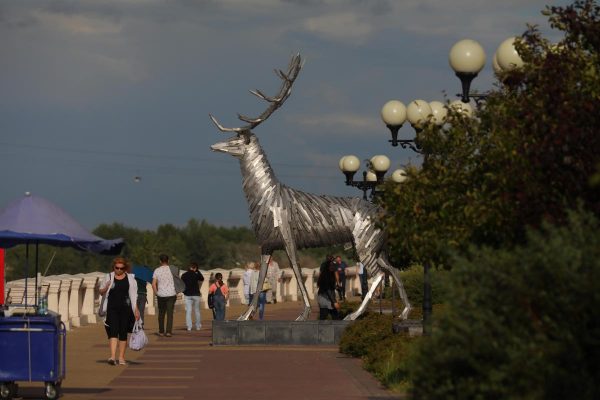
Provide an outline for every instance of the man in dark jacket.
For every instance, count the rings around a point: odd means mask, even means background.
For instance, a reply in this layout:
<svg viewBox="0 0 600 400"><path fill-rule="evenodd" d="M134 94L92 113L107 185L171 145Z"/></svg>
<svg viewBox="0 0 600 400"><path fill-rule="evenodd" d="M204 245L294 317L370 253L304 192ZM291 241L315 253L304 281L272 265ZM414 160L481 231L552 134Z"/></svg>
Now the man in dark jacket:
<svg viewBox="0 0 600 400"><path fill-rule="evenodd" d="M337 256L335 260L337 275L338 284L336 289L338 292L341 300L345 300L346 286L346 280L345 271L348 265L342 260L341 256Z"/></svg>
<svg viewBox="0 0 600 400"><path fill-rule="evenodd" d="M201 284L205 279L198 269L198 264L195 262L191 262L188 271L184 273L181 277L185 284L184 297L185 295L186 319L187 331L192 331L192 309L195 315L195 326L197 331L201 329L200 298L200 288Z"/></svg>

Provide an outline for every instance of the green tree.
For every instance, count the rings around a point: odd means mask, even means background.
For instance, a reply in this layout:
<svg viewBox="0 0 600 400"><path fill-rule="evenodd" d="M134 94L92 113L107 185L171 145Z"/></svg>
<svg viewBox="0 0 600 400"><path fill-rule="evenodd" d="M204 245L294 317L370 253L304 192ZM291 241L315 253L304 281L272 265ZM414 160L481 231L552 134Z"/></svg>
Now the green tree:
<svg viewBox="0 0 600 400"><path fill-rule="evenodd" d="M530 231L526 245L511 249L473 248L464 256L454 260L445 310L437 319L437 327L429 338L420 342L418 350L409 362L414 393L417 398L436 399L595 399L600 397L600 368L597 362L600 356L600 226L596 217L589 213L571 212L566 227L545 226L542 232Z"/></svg>
<svg viewBox="0 0 600 400"><path fill-rule="evenodd" d="M564 31L564 38L555 46L546 40L531 26L519 42L518 51L526 63L523 68L502 74L496 88L473 120L451 111L447 124L441 127L429 125L416 137L428 157L421 167L408 166L408 180L401 185L388 184L383 202L386 212L383 222L389 234L393 258L405 265L412 261L445 264L452 250L464 250L471 244L503 246L524 242L526 227L538 227L544 220L559 223L565 221L565 210L573 207L580 201L588 209L600 214L600 189L589 184L600 163L600 65L598 51L599 8L593 0L586 0L564 8L554 7L546 9L552 26Z"/></svg>

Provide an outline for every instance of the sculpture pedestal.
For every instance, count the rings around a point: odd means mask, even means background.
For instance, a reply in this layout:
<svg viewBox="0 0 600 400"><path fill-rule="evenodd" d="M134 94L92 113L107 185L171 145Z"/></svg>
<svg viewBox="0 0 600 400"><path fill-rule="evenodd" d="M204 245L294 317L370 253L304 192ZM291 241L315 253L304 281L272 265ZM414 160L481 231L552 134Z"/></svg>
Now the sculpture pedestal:
<svg viewBox="0 0 600 400"><path fill-rule="evenodd" d="M337 345L345 328L354 321L306 321L302 322L290 321L253 321L212 321L212 331L213 345Z"/></svg>
<svg viewBox="0 0 600 400"><path fill-rule="evenodd" d="M417 320L409 319L402 321L394 322L392 325L392 329L394 333L407 333L411 336L421 336L423 333L423 320Z"/></svg>

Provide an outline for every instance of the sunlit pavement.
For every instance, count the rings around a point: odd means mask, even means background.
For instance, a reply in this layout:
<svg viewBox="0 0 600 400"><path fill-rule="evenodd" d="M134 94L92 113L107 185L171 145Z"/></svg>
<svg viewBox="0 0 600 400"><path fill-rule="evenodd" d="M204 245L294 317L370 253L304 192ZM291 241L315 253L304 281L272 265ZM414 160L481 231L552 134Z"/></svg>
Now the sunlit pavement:
<svg viewBox="0 0 600 400"><path fill-rule="evenodd" d="M188 332L185 327L185 313L183 308L176 308L173 338L157 337L157 316L148 316L145 326L150 342L140 353L127 349L126 357L130 364L126 366L108 366L108 345L102 323L74 329L67 335L67 376L63 383L63 399L160 399L167 400L208 398L231 399L357 399L392 399L398 397L383 389L375 379L361 368L360 360L353 359L339 353L336 346L211 346L211 325L212 315L209 310L202 310L202 330ZM287 302L274 305L266 304L265 320L293 320L301 311L301 302ZM26 399L40 398L43 393L42 384L19 382L19 395ZM227 319L234 319L244 310L244 306L234 306L227 309ZM311 318L316 320L318 309L314 306Z"/></svg>

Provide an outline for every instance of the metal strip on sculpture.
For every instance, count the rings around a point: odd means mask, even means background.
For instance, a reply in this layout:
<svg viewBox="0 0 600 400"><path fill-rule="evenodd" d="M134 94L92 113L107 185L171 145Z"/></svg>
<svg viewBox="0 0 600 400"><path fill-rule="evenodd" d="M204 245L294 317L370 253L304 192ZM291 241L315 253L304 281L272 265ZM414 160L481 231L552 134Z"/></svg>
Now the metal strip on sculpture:
<svg viewBox="0 0 600 400"><path fill-rule="evenodd" d="M307 320L310 314L311 306L297 260L297 249L326 246L351 242L359 259L374 279L369 291L358 309L345 318L353 320L363 313L376 287L382 281L385 271L390 273L397 285L404 307L400 318L406 319L411 308L407 296L396 269L390 265L384 247L385 237L384 232L376 227L374 219L380 208L371 203L357 198L310 194L287 187L278 181L256 136L251 130L265 120L284 103L291 93L291 88L303 65L300 54L293 56L286 72L275 70L283 82L278 94L272 97L267 96L258 90L250 92L269 103L268 108L256 119L238 114L239 119L249 124L239 128L225 128L210 114L211 119L222 132L233 132L237 134L211 146L211 150L227 153L239 159L242 177L242 185L248 204L252 226L261 248L261 265L258 287L262 287L266 274L268 261L274 250L285 250L289 259L301 292L304 308L297 320ZM254 296L253 301L238 320L245 320L251 317L257 309L258 296Z"/></svg>

